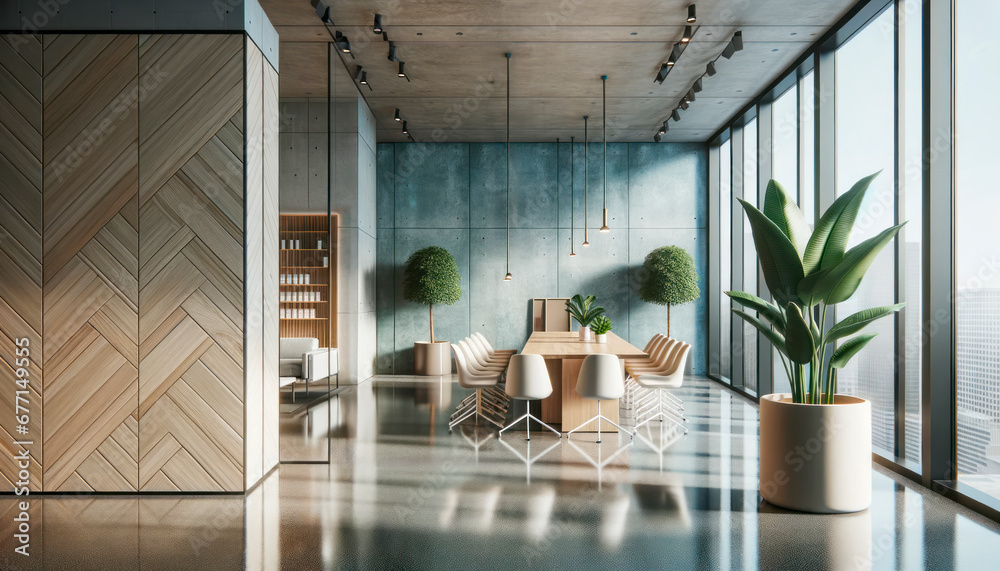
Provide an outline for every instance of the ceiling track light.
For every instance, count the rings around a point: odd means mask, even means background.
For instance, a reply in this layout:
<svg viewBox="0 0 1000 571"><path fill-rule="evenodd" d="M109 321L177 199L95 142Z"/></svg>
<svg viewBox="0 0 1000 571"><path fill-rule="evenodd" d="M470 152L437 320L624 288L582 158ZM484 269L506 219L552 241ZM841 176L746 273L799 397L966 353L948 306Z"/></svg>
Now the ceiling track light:
<svg viewBox="0 0 1000 571"><path fill-rule="evenodd" d="M668 58L666 65L671 67L675 65L680 56L682 52L681 48L679 44L674 44L674 45Z"/></svg>
<svg viewBox="0 0 1000 571"><path fill-rule="evenodd" d="M689 109L689 104L687 100L684 99L683 98L679 104L679 108L685 110Z"/></svg>
<svg viewBox="0 0 1000 571"><path fill-rule="evenodd" d="M405 62L401 61L400 60L398 67L397 77L404 78L409 82L411 80L405 72L404 69Z"/></svg>
<svg viewBox="0 0 1000 571"><path fill-rule="evenodd" d="M374 18L373 31L374 34L383 34L382 17L380 14L375 14Z"/></svg>
<svg viewBox="0 0 1000 571"><path fill-rule="evenodd" d="M340 52L346 54L351 54L351 50L350 43L346 35L339 31L336 31L334 39L335 40L335 44Z"/></svg>
<svg viewBox="0 0 1000 571"><path fill-rule="evenodd" d="M655 83L662 84L665 79L669 73L672 67L665 64L661 64L661 66L654 81Z"/></svg>
<svg viewBox="0 0 1000 571"><path fill-rule="evenodd" d="M588 236L589 228L589 168L589 141L588 120L589 116L584 116L585 128L585 141L584 145L585 153L585 198L584 221L584 241L582 244L583 247L590 247Z"/></svg>
<svg viewBox="0 0 1000 571"><path fill-rule="evenodd" d="M402 121L402 134L407 134L408 136L409 132L407 126L407 121L403 120L405 121Z"/></svg>
<svg viewBox="0 0 1000 571"><path fill-rule="evenodd" d="M714 62L709 62L706 67L706 72L708 76L714 76L717 72Z"/></svg>
<svg viewBox="0 0 1000 571"><path fill-rule="evenodd" d="M729 60L737 51L741 51L743 48L742 31L737 31L723 50L722 56Z"/></svg>
<svg viewBox="0 0 1000 571"><path fill-rule="evenodd" d="M362 77L363 70L363 66L359 65L358 64L355 68L354 79L360 81Z"/></svg>
<svg viewBox="0 0 1000 571"><path fill-rule="evenodd" d="M660 142L662 137L660 133L659 132L655 134L654 135L653 139L655 143L659 143Z"/></svg>
<svg viewBox="0 0 1000 571"><path fill-rule="evenodd" d="M693 34L693 28L690 24L684 27L684 32L681 39L681 43L688 43L691 41Z"/></svg>
<svg viewBox="0 0 1000 571"><path fill-rule="evenodd" d="M329 25L335 25L330 15L330 11L329 7L325 6L322 1L318 1L315 7L316 14L321 20L324 24Z"/></svg>
<svg viewBox="0 0 1000 571"><path fill-rule="evenodd" d="M674 109L672 113L671 114L671 119L672 119L676 122L680 122L680 114L678 109Z"/></svg>
<svg viewBox="0 0 1000 571"><path fill-rule="evenodd" d="M359 82L362 85L364 85L368 87L370 91L374 91L373 90L371 86L367 80L367 72L365 71L366 72L362 72L362 76Z"/></svg>
<svg viewBox="0 0 1000 571"><path fill-rule="evenodd" d="M507 73L506 76L506 273L503 279L506 282L512 281L512 275L510 271L510 61L512 54L508 52L505 53Z"/></svg>
<svg viewBox="0 0 1000 571"><path fill-rule="evenodd" d="M696 93L701 92L703 89L702 78L698 78L694 83L692 87L692 91Z"/></svg>
<svg viewBox="0 0 1000 571"><path fill-rule="evenodd" d="M691 88L686 95L686 98L688 102L692 102L696 100L695 89Z"/></svg>
<svg viewBox="0 0 1000 571"><path fill-rule="evenodd" d="M397 122L402 122L401 113L399 108L396 108L394 114L394 120Z"/></svg>
<svg viewBox="0 0 1000 571"><path fill-rule="evenodd" d="M603 136L604 182L604 194L602 220L603 220L602 226L599 231L602 233L609 233L610 229L608 225L607 190L607 134L606 87L607 75L602 75L602 114Z"/></svg>
<svg viewBox="0 0 1000 571"><path fill-rule="evenodd" d="M687 9L687 16L686 21L689 23L695 23L697 19L696 16L696 8L695 4L690 4Z"/></svg>
<svg viewBox="0 0 1000 571"><path fill-rule="evenodd" d="M397 52L397 48L394 42L389 42L388 54L387 59L392 62L397 62L399 61Z"/></svg>

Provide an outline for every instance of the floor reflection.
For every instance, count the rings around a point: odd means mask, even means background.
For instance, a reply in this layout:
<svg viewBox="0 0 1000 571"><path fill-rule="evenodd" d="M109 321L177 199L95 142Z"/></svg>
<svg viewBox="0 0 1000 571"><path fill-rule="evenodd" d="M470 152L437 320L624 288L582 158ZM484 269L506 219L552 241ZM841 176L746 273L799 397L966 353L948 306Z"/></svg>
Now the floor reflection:
<svg viewBox="0 0 1000 571"><path fill-rule="evenodd" d="M330 464L284 464L248 496L31 496L31 557L15 556L12 526L20 497L0 496L2 569L463 569L480 566L502 569L596 569L629 567L694 569L983 568L1000 559L998 525L879 469L874 474L873 507L863 513L831 516L793 513L759 503L757 493L757 410L752 404L703 379L691 379L679 393L692 431L687 435L660 423L647 424L635 439L611 433L599 445L587 437L560 439L541 430L527 443L523 432L511 431L498 440L495 428L470 424L446 432L450 409L470 393L448 378L390 377L348 388L290 424L308 453L331 457Z"/></svg>

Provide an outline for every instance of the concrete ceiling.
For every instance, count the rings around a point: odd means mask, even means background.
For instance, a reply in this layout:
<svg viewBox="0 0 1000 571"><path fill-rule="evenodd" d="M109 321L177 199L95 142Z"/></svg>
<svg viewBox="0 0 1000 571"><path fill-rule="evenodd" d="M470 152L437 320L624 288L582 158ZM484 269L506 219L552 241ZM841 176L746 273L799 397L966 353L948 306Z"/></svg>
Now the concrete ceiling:
<svg viewBox="0 0 1000 571"><path fill-rule="evenodd" d="M335 29L349 37L354 58L344 56L347 66L363 65L373 90L361 89L376 117L379 142L407 141L392 116L398 107L416 141L429 141L435 129L442 129L444 140L456 142L504 141L505 135L506 52L511 52L511 140L516 141L551 141L583 136L583 115L590 115L590 140L601 139L601 75L607 74L608 141L651 141L656 129L738 29L742 30L745 48L730 59L718 59L716 76L703 78L703 90L664 137L663 141L704 141L773 80L855 4L857 0L702 0L697 2L698 19L694 38L662 85L652 83L657 71L682 35L688 0L426 0L340 0L329 3ZM260 0L281 39L281 97L324 97L327 89L326 45L332 39L317 16L310 0ZM387 60L388 44L371 31L375 12L381 14L384 27L412 81L396 77L397 64Z"/></svg>

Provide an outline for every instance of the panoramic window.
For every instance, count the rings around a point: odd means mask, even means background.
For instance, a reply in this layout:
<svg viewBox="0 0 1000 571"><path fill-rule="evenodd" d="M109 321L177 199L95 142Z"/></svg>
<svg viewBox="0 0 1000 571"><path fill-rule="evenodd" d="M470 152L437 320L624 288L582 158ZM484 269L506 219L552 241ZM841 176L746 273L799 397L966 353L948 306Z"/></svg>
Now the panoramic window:
<svg viewBox="0 0 1000 571"><path fill-rule="evenodd" d="M724 292L732 288L731 278L732 272L731 266L732 260L731 240L732 228L732 207L733 203L731 174L732 162L732 150L730 141L726 140L720 147L720 197L719 204L720 212L719 221L720 259L720 326L719 330L720 340L720 376L726 379L731 379L732 348L731 343L731 328L733 316L730 311L731 303L728 297Z"/></svg>
<svg viewBox="0 0 1000 571"><path fill-rule="evenodd" d="M799 129L798 122L797 87L793 85L772 103L772 148L771 152L772 172L771 178L779 182L792 197L798 197L798 137ZM782 366L779 352L772 347L773 357L773 392L779 393L791 391L786 369Z"/></svg>
<svg viewBox="0 0 1000 571"><path fill-rule="evenodd" d="M756 118L747 123L743 130L743 159L742 198L750 204L758 206L757 177L758 146L757 141L757 122ZM741 319L743 330L743 371L744 387L751 392L756 392L757 386L757 333L753 326ZM743 236L743 291L758 294L757 279L757 255L750 226L744 215Z"/></svg>
<svg viewBox="0 0 1000 571"><path fill-rule="evenodd" d="M875 172L882 171L873 181L863 202L847 247L852 247L895 224L894 156L895 134L894 119L895 107L893 10L886 10L836 51L836 191L838 196L848 191L856 181ZM884 455L893 456L895 433L894 395L896 368L895 326L892 318L885 318L868 326L865 331L879 335L838 374L838 392L860 396L872 402L872 445ZM842 319L862 309L894 304L895 297L895 255L891 246L882 250L868 271L861 286L852 298L838 306L836 319Z"/></svg>
<svg viewBox="0 0 1000 571"><path fill-rule="evenodd" d="M993 169L995 158L995 131L1000 125L995 106L995 94L1000 85L1000 77L991 71L995 66L991 45L996 44L990 26L1000 15L1000 5L986 0L957 0L955 44L955 135L956 179L955 252L956 282L957 448L959 480L995 497L1000 497L1000 416L1000 324L1000 276L997 269L1000 258L1000 235L995 218L1000 202Z"/></svg>

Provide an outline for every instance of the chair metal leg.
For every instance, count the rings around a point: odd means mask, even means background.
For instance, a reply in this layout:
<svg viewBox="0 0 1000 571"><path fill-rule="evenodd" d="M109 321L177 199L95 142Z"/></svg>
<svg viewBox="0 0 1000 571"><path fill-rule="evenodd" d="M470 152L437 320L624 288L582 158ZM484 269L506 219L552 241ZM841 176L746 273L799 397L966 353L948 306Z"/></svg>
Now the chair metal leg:
<svg viewBox="0 0 1000 571"><path fill-rule="evenodd" d="M596 443L601 443L601 439L600 420L603 420L616 427L621 431L629 435L630 439L634 437L634 433L630 432L615 422L601 414L601 401L598 399L598 415L586 421L577 427L567 433L567 437L574 432L579 430L596 419L598 428L597 432L598 434Z"/></svg>
<svg viewBox="0 0 1000 571"><path fill-rule="evenodd" d="M557 437L561 438L561 433L530 413L530 401L526 401L527 408L528 412L512 422L498 432L502 436L503 432L511 428L522 420L528 419L526 423L527 436L526 440L530 441L530 421L534 420L557 435Z"/></svg>

